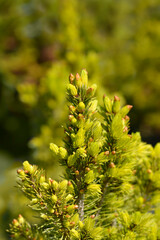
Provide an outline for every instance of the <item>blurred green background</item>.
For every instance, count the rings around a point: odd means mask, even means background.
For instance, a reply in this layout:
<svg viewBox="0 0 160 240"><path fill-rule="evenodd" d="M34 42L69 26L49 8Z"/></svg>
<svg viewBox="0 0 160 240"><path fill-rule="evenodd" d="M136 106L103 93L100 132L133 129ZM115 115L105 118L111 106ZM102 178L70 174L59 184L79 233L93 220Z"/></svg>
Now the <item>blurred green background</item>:
<svg viewBox="0 0 160 240"><path fill-rule="evenodd" d="M160 19L160 0L136 0L132 1L124 0L49 0L0 0L0 136L0 240L9 239L5 231L12 219L20 212L32 222L31 214L26 206L26 201L16 187L16 170L21 164L26 159L48 169L47 173L55 178L61 170L57 165L57 160L53 158L48 149L49 142L62 143L63 130L61 128L67 116L65 104L65 85L70 72L75 73L85 67L89 73L90 81L99 84L97 96L100 100L104 93L111 95L116 94L122 98L122 102L134 105L131 115L131 131L141 131L142 139L154 145L160 140Z"/></svg>

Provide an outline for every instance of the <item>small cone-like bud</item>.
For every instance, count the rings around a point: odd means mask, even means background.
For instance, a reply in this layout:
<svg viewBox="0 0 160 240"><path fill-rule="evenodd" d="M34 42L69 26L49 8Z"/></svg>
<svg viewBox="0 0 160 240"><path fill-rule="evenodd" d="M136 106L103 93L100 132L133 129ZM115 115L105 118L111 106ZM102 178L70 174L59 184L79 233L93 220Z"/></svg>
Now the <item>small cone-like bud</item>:
<svg viewBox="0 0 160 240"><path fill-rule="evenodd" d="M85 168L86 172L89 172L91 170L89 169L91 168L87 167Z"/></svg>
<svg viewBox="0 0 160 240"><path fill-rule="evenodd" d="M60 182L59 185L59 190L61 190L65 191L67 188L68 184L68 180L64 180Z"/></svg>
<svg viewBox="0 0 160 240"><path fill-rule="evenodd" d="M89 106L88 111L92 112L96 111L98 102L97 100L92 100L94 101L91 101Z"/></svg>
<svg viewBox="0 0 160 240"><path fill-rule="evenodd" d="M116 153L116 151L114 149L112 152L112 155L115 155Z"/></svg>
<svg viewBox="0 0 160 240"><path fill-rule="evenodd" d="M67 212L70 213L71 213L75 210L74 206L76 205L69 205L67 208Z"/></svg>
<svg viewBox="0 0 160 240"><path fill-rule="evenodd" d="M82 195L84 193L84 189L81 189L80 192Z"/></svg>
<svg viewBox="0 0 160 240"><path fill-rule="evenodd" d="M87 86L88 82L88 71L87 73L86 69L82 69L81 75L82 83L83 84Z"/></svg>
<svg viewBox="0 0 160 240"><path fill-rule="evenodd" d="M104 104L105 108L108 113L112 113L112 103L109 97L105 96L104 99Z"/></svg>
<svg viewBox="0 0 160 240"><path fill-rule="evenodd" d="M111 153L109 151L105 151L104 154L105 155L107 156Z"/></svg>
<svg viewBox="0 0 160 240"><path fill-rule="evenodd" d="M50 150L56 155L58 155L59 151L59 147L55 144L54 143L50 143Z"/></svg>
<svg viewBox="0 0 160 240"><path fill-rule="evenodd" d="M41 183L45 182L45 176L43 175L42 174L39 180L40 184Z"/></svg>
<svg viewBox="0 0 160 240"><path fill-rule="evenodd" d="M74 79L74 75L71 73L69 76L69 80L71 84L73 83Z"/></svg>
<svg viewBox="0 0 160 240"><path fill-rule="evenodd" d="M75 112L76 108L72 105L71 106L70 104L69 109L71 112Z"/></svg>
<svg viewBox="0 0 160 240"><path fill-rule="evenodd" d="M129 112L132 108L134 106L130 105L127 105L122 108L121 109L119 112L121 115L123 119Z"/></svg>
<svg viewBox="0 0 160 240"><path fill-rule="evenodd" d="M29 171L27 172L32 174L34 170L33 166L31 164L30 165L28 161L24 161L26 162L23 162L23 166L25 171Z"/></svg>
<svg viewBox="0 0 160 240"><path fill-rule="evenodd" d="M86 93L87 95L87 97L93 97L94 96L97 89L97 85L95 84L94 84L89 88L88 88Z"/></svg>
<svg viewBox="0 0 160 240"><path fill-rule="evenodd" d="M109 165L110 168L115 168L115 165L112 161Z"/></svg>
<svg viewBox="0 0 160 240"><path fill-rule="evenodd" d="M150 170L149 168L147 171L148 174L151 174L152 172L151 168Z"/></svg>
<svg viewBox="0 0 160 240"><path fill-rule="evenodd" d="M45 219L46 221L48 218L49 217L45 214L41 213L41 218Z"/></svg>
<svg viewBox="0 0 160 240"><path fill-rule="evenodd" d="M73 119L72 117L71 123L72 125L76 125L77 121L78 120L74 117Z"/></svg>
<svg viewBox="0 0 160 240"><path fill-rule="evenodd" d="M71 181L68 181L68 186L72 185Z"/></svg>
<svg viewBox="0 0 160 240"><path fill-rule="evenodd" d="M20 224L24 224L25 221L21 214L19 214L18 220Z"/></svg>
<svg viewBox="0 0 160 240"><path fill-rule="evenodd" d="M74 117L73 115L69 115L68 118L70 122Z"/></svg>
<svg viewBox="0 0 160 240"><path fill-rule="evenodd" d="M79 175L79 171L77 169L75 172L75 175L79 176L77 175Z"/></svg>
<svg viewBox="0 0 160 240"><path fill-rule="evenodd" d="M53 180L52 185L53 188L56 192L58 189L59 185L57 181Z"/></svg>
<svg viewBox="0 0 160 240"><path fill-rule="evenodd" d="M67 89L67 90L72 96L76 96L77 94L77 90L75 86L71 84L68 84Z"/></svg>
<svg viewBox="0 0 160 240"><path fill-rule="evenodd" d="M67 159L68 155L67 150L65 148L61 147L59 149L59 156L63 159Z"/></svg>
<svg viewBox="0 0 160 240"><path fill-rule="evenodd" d="M82 81L80 76L78 72L77 74L76 72L75 83L77 87L81 87L82 85Z"/></svg>
<svg viewBox="0 0 160 240"><path fill-rule="evenodd" d="M114 100L112 108L112 112L114 113L118 113L120 109L120 98L118 96L114 96Z"/></svg>
<svg viewBox="0 0 160 240"><path fill-rule="evenodd" d="M35 204L39 201L38 200L37 198L33 198L31 201L31 204Z"/></svg>
<svg viewBox="0 0 160 240"><path fill-rule="evenodd" d="M90 218L94 219L95 217L94 213L93 215L90 216Z"/></svg>
<svg viewBox="0 0 160 240"><path fill-rule="evenodd" d="M25 175L25 174L24 170L20 169L18 169L17 172L20 176L24 177Z"/></svg>
<svg viewBox="0 0 160 240"><path fill-rule="evenodd" d="M18 225L19 227L19 221L18 223L17 219L13 219L12 224L13 222L13 225L17 227Z"/></svg>
<svg viewBox="0 0 160 240"><path fill-rule="evenodd" d="M127 115L123 118L127 121L131 120L129 119L131 118Z"/></svg>
<svg viewBox="0 0 160 240"><path fill-rule="evenodd" d="M78 111L82 112L85 108L85 104L82 102L81 101L78 105Z"/></svg>
<svg viewBox="0 0 160 240"><path fill-rule="evenodd" d="M123 132L128 132L128 127L126 125L123 130Z"/></svg>
<svg viewBox="0 0 160 240"><path fill-rule="evenodd" d="M74 209L78 209L78 205L74 205Z"/></svg>
<svg viewBox="0 0 160 240"><path fill-rule="evenodd" d="M72 194L68 194L65 199L66 201L67 202L71 200L73 200L73 195Z"/></svg>
<svg viewBox="0 0 160 240"><path fill-rule="evenodd" d="M55 203L57 202L57 197L54 193L51 198L52 202Z"/></svg>

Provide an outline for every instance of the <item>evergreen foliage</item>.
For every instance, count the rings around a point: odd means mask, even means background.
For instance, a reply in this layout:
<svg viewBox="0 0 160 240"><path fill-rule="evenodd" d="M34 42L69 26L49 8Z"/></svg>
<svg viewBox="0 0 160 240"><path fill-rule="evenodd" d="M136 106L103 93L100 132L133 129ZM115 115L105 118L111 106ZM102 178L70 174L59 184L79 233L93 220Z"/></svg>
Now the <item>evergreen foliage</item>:
<svg viewBox="0 0 160 240"><path fill-rule="evenodd" d="M96 85L88 86L88 73L84 68L79 76L78 72L74 77L71 73L69 79L70 83L67 86L67 96L69 113L68 120L64 129L65 135L64 140L64 146L60 147L53 143L50 144L50 149L53 154L53 157L58 156L61 165L66 168L61 181L58 181L48 178L44 170L32 165L27 160L23 164L23 169L17 169L19 187L29 200L29 205L36 213L41 220L40 224L31 226L21 215L10 224L10 232L12 239L33 239L37 240L52 239L74 240L79 239L87 240L91 239L95 240L142 239L152 240L160 239L160 234L159 230L160 222L160 179L160 143L154 149L149 145L142 142L139 133L130 133L129 120L128 114L132 107L131 105L121 106L119 97L115 96L113 100L106 96L103 97L104 106L99 106L98 102L95 97Z"/></svg>

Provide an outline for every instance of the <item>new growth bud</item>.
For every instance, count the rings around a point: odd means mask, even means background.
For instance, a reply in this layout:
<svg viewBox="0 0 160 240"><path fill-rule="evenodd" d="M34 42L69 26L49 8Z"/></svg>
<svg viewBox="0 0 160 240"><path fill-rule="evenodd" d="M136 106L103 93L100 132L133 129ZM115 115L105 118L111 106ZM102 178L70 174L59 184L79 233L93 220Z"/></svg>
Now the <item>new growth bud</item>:
<svg viewBox="0 0 160 240"><path fill-rule="evenodd" d="M71 84L73 83L74 79L74 75L71 73L69 76L69 80Z"/></svg>
<svg viewBox="0 0 160 240"><path fill-rule="evenodd" d="M81 73L82 84L83 84L87 86L88 82L88 71L87 73L86 69L83 69Z"/></svg>
<svg viewBox="0 0 160 240"><path fill-rule="evenodd" d="M81 112L85 109L85 104L82 102L81 101L78 105L78 111Z"/></svg>
<svg viewBox="0 0 160 240"><path fill-rule="evenodd" d="M59 151L59 147L55 144L54 143L50 143L50 150L56 155L58 155Z"/></svg>
<svg viewBox="0 0 160 240"><path fill-rule="evenodd" d="M59 149L59 156L63 159L67 159L68 155L67 150L65 148L61 147Z"/></svg>
<svg viewBox="0 0 160 240"><path fill-rule="evenodd" d="M118 96L114 96L114 100L112 108L113 113L118 113L120 109L120 98Z"/></svg>
<svg viewBox="0 0 160 240"><path fill-rule="evenodd" d="M72 96L76 96L77 94L77 90L75 86L71 84L68 84L67 89L70 95L71 93Z"/></svg>
<svg viewBox="0 0 160 240"><path fill-rule="evenodd" d="M28 163L30 162L26 161L24 163L23 161L23 166L25 171L29 171L27 172L31 174L34 172L34 169L32 165Z"/></svg>
<svg viewBox="0 0 160 240"><path fill-rule="evenodd" d="M104 105L107 112L110 113L112 112L112 103L109 97L105 96L103 100L104 100Z"/></svg>

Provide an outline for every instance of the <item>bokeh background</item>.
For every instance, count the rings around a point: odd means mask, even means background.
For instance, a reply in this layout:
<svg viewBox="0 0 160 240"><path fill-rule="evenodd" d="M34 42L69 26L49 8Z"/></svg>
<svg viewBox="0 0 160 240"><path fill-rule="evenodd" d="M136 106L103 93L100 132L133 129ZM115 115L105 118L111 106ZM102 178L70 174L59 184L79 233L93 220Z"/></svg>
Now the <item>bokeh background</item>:
<svg viewBox="0 0 160 240"><path fill-rule="evenodd" d="M35 221L28 210L26 200L16 187L16 170L21 164L26 159L47 169L48 175L57 178L57 174L63 170L57 166L57 160L53 158L48 148L50 142L62 144L63 131L61 127L66 121L65 95L65 86L70 72L75 73L84 68L88 69L90 81L99 84L97 96L101 100L104 93L110 96L116 94L121 97L123 103L132 104L134 107L130 115L132 131L140 131L143 140L153 145L160 141L160 4L159 0L137 0L131 1L123 0L25 0L0 0L0 137L0 240L10 239L5 231L8 227L9 222L20 212L31 221Z"/></svg>

